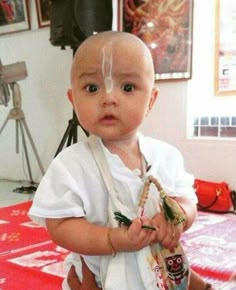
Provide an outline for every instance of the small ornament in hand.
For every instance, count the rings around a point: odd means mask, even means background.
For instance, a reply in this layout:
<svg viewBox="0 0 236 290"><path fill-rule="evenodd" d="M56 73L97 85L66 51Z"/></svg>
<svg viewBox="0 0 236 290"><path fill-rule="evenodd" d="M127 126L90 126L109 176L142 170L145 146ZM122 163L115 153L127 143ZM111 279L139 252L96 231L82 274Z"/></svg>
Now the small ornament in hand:
<svg viewBox="0 0 236 290"><path fill-rule="evenodd" d="M132 221L127 217L120 212L114 212L115 218L119 223L119 227L121 225L129 226L128 227L131 225ZM156 230L156 228L152 226L148 225L142 225L142 228L146 229L155 230Z"/></svg>

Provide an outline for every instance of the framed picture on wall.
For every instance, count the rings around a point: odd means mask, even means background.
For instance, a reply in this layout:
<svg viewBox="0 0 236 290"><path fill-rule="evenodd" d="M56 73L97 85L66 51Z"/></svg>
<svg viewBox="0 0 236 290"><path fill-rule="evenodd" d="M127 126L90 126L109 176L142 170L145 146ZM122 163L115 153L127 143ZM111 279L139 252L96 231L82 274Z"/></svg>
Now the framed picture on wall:
<svg viewBox="0 0 236 290"><path fill-rule="evenodd" d="M236 0L216 0L216 18L215 25L216 23L215 36L215 95L218 96L225 96L236 95Z"/></svg>
<svg viewBox="0 0 236 290"><path fill-rule="evenodd" d="M193 14L193 0L149 0L145 1L139 0L119 0L118 5L118 30L125 31L134 34L144 41L150 50L152 55L155 69L155 74L156 80L164 80L187 79L191 79L192 51L192 36Z"/></svg>
<svg viewBox="0 0 236 290"><path fill-rule="evenodd" d="M28 1L26 0L15 0L9 1L5 0L1 0L0 3L0 34L6 34L30 29L30 24L28 10Z"/></svg>
<svg viewBox="0 0 236 290"><path fill-rule="evenodd" d="M50 6L51 0L36 0L36 4L38 20L39 27L46 27L50 25Z"/></svg>

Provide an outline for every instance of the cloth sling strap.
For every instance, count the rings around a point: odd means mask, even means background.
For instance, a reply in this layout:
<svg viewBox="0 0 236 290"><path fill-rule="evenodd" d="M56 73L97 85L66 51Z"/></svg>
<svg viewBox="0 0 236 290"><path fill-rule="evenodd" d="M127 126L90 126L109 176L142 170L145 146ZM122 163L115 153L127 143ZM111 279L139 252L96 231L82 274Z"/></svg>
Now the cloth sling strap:
<svg viewBox="0 0 236 290"><path fill-rule="evenodd" d="M109 198L108 215L108 220L111 226L116 227L117 223L114 219L114 203L119 209L119 210L125 214L127 214L127 207L120 200L119 195L116 190L115 187L114 182L109 165L108 164L105 154L99 141L96 136L92 135L90 135L88 139L88 143L93 156L99 169L103 179L105 185L109 194Z"/></svg>
<svg viewBox="0 0 236 290"><path fill-rule="evenodd" d="M97 139L94 135L90 135L88 139L88 143L89 145L93 156L99 169L108 192L114 191L114 184L110 169L103 151Z"/></svg>

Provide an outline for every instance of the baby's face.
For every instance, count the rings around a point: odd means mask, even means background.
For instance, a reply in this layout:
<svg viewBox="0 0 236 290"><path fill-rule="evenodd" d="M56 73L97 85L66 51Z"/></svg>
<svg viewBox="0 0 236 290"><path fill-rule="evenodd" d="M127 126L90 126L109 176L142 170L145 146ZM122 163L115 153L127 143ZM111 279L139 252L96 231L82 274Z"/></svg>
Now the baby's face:
<svg viewBox="0 0 236 290"><path fill-rule="evenodd" d="M156 97L156 92L153 88L153 71L149 59L145 57L145 53L141 48L134 45L130 45L123 39L118 41L98 41L83 48L78 56L76 68L73 78L72 94L73 98L73 104L81 125L89 132L99 136L103 139L117 139L124 138L130 134L134 134L142 122L146 114L149 110Z"/></svg>

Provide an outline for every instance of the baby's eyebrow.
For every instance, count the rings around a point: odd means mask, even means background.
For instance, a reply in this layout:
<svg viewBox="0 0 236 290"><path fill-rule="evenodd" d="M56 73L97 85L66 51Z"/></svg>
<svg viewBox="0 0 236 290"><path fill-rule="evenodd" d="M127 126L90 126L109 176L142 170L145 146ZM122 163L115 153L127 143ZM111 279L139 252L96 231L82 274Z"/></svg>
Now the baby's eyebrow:
<svg viewBox="0 0 236 290"><path fill-rule="evenodd" d="M99 72L97 71L92 71L90 72L82 72L78 74L78 78L82 79L80 78L86 78L98 76Z"/></svg>
<svg viewBox="0 0 236 290"><path fill-rule="evenodd" d="M134 72L130 71L132 72L122 72L114 73L114 76L117 76L123 78L130 78L139 79L143 77L137 72L136 71Z"/></svg>

